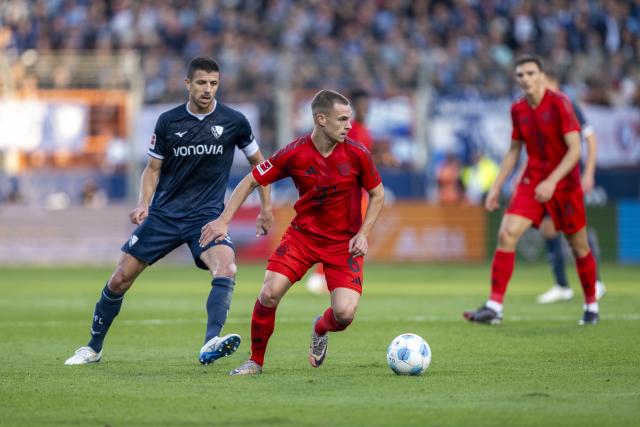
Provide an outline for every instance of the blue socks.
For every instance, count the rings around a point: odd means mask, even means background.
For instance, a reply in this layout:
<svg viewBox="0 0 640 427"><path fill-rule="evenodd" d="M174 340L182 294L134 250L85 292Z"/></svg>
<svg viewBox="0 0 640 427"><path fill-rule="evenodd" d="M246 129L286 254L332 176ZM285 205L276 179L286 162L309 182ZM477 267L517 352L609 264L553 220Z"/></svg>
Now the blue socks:
<svg viewBox="0 0 640 427"><path fill-rule="evenodd" d="M205 343L215 336L219 336L222 329L225 323L230 306L235 283L233 279L228 277L215 277L212 281L212 287L206 305L208 316L206 332Z"/></svg>
<svg viewBox="0 0 640 427"><path fill-rule="evenodd" d="M551 266L555 281L560 287L569 287L565 269L564 255L562 251L562 243L560 235L558 235L554 238L550 239L545 239L548 253L548 260Z"/></svg>
<svg viewBox="0 0 640 427"><path fill-rule="evenodd" d="M91 330L92 338L87 345L97 352L100 352L103 346L103 341L112 322L119 312L120 311L124 295L117 295L110 291L106 284L96 305Z"/></svg>

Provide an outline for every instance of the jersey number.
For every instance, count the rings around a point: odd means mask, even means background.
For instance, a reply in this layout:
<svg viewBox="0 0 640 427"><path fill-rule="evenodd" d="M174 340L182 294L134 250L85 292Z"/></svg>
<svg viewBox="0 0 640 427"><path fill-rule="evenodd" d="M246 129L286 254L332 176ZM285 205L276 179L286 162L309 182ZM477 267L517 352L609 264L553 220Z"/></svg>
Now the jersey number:
<svg viewBox="0 0 640 427"><path fill-rule="evenodd" d="M324 203L327 196L336 192L337 188L337 186L317 186L316 189L316 193L312 201L316 204L321 205Z"/></svg>

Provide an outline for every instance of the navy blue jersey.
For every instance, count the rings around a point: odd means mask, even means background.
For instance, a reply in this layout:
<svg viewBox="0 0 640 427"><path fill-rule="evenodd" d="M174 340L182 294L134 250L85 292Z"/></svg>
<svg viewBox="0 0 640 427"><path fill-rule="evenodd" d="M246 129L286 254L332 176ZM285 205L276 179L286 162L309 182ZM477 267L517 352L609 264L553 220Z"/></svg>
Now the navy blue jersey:
<svg viewBox="0 0 640 427"><path fill-rule="evenodd" d="M577 119L580 125L582 138L585 138L592 134L593 130L587 121L585 116L580 107L576 102L572 100L573 109Z"/></svg>
<svg viewBox="0 0 640 427"><path fill-rule="evenodd" d="M248 157L258 151L249 122L241 113L217 101L212 112L205 116L192 114L188 111L187 104L183 104L159 116L148 152L150 156L163 160L159 180L150 210L150 214L159 214L165 217L175 219L196 219L204 217L216 218L223 210L225 193L236 146L243 150Z"/></svg>

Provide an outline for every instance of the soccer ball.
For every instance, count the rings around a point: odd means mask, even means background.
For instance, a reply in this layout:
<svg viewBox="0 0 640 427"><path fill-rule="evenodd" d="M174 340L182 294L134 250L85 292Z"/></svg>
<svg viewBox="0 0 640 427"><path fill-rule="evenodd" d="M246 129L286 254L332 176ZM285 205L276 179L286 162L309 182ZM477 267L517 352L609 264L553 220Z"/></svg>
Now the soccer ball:
<svg viewBox="0 0 640 427"><path fill-rule="evenodd" d="M388 365L392 371L399 375L420 375L429 367L431 360L431 349L425 340L419 336L411 333L407 333L398 336L392 340L387 350L387 359Z"/></svg>

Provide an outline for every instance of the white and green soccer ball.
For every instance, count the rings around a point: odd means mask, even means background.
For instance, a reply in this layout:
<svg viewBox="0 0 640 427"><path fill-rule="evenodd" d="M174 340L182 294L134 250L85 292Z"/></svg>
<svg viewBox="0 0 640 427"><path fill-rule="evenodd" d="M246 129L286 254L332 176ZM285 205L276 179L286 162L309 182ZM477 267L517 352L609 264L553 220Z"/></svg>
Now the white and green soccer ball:
<svg viewBox="0 0 640 427"><path fill-rule="evenodd" d="M387 359L388 365L392 371L399 375L420 375L427 370L431 362L431 350L427 342L421 337L415 334L407 333L395 337L390 344L387 350Z"/></svg>

